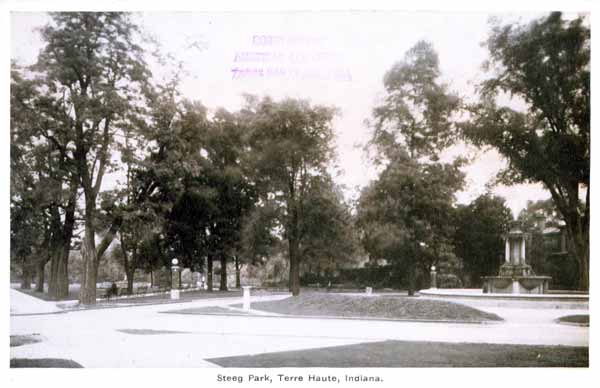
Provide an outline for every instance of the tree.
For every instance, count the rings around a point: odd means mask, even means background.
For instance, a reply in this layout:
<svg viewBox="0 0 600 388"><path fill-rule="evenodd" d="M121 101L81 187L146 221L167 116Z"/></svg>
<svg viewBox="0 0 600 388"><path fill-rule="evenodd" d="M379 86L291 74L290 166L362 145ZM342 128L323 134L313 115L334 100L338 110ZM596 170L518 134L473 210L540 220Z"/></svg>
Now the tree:
<svg viewBox="0 0 600 388"><path fill-rule="evenodd" d="M213 199L215 195L212 191L202 187L188 187L180 196L176 201L170 213L168 214L166 227L168 239L175 255L180 259L182 266L201 268L203 264L200 259L206 256L212 258L210 251L210 235L208 231L211 215L214 211L215 204ZM208 280L209 290L211 290L212 284L212 261L208 263L210 270Z"/></svg>
<svg viewBox="0 0 600 388"><path fill-rule="evenodd" d="M244 218L249 214L256 200L256 191L254 185L249 176L250 172L247 149L248 145L244 127L238 114L232 114L223 109L219 109L215 114L209 127L205 147L210 166L204 173L207 185L216 193L214 198L215 204L212 208L209 229L215 252L220 261L220 290L227 290L227 262L229 258L233 258L236 266L236 284L240 287L240 264L239 249Z"/></svg>
<svg viewBox="0 0 600 388"><path fill-rule="evenodd" d="M561 220L560 215L557 211L552 199L546 199L548 200L527 201L526 208L521 211L518 216L518 220L524 230L530 231L539 227L539 223L540 221L549 226L558 226Z"/></svg>
<svg viewBox="0 0 600 388"><path fill-rule="evenodd" d="M458 97L448 91L448 86L440 81L439 58L430 42L420 41L405 54L403 60L395 64L384 76L385 98L382 104L373 109L373 122L370 123L374 130L370 144L375 146L379 153L376 158L380 160L393 157L400 149L407 149L411 158L419 158L428 157L435 161L441 151L453 143L456 133L451 116L458 109L460 101Z"/></svg>
<svg viewBox="0 0 600 388"><path fill-rule="evenodd" d="M44 292L44 270L46 263L50 260L49 296L54 299L62 299L68 295L68 261L75 222L75 218L78 183L73 172L73 166L66 154L64 136L53 128L61 128L69 118L63 111L60 100L48 95L43 89L43 83L31 73L31 69L20 68L13 64L11 71L11 204L14 212L23 215L28 210L29 226L37 223L38 231L24 225L11 224L12 229L13 243L19 245L23 239L29 240L37 258L37 292ZM43 238L35 242L36 233L43 234Z"/></svg>
<svg viewBox="0 0 600 388"><path fill-rule="evenodd" d="M354 221L349 207L344 201L342 191L333 181L328 174L311 178L309 183L307 200L304 206L304 216L300 225L301 234L305 237L299 247L299 255L302 259L302 263L309 272L314 269L330 271L344 264L351 264L358 249L358 237L354 228Z"/></svg>
<svg viewBox="0 0 600 388"><path fill-rule="evenodd" d="M405 269L410 296L414 293L417 267L429 262L435 262L444 256L449 262L454 255L450 240L451 226L443 216L448 214L454 200L454 192L462 188L463 176L458 169L464 161L460 158L450 164L439 163L439 154L454 142L457 134L452 115L459 110L460 99L448 91L448 86L440 81L439 60L437 54L429 42L420 41L407 52L402 60L394 65L384 76L386 96L382 104L373 110L373 133L369 145L377 151L375 159L384 168L378 180L364 192L361 199L364 248L371 254L383 258L388 258ZM384 236L386 228L391 231L389 236ZM425 275L430 271L424 268Z"/></svg>
<svg viewBox="0 0 600 388"><path fill-rule="evenodd" d="M11 258L11 262L15 263L21 271L21 289L30 289L31 285L32 273L35 262L36 247L39 247L44 230L42 222L36 215L39 212L29 200L23 201L16 201L11 198L11 233L10 238ZM38 259L45 265L45 253L40 251Z"/></svg>
<svg viewBox="0 0 600 388"><path fill-rule="evenodd" d="M57 139L56 145L65 157L72 161L78 183L82 189L84 197L84 234L82 242L82 256L84 265L81 282L80 303L94 304L96 297L96 280L99 258L95 243L97 214L97 201L105 173L110 167L115 131L127 123L129 117L138 111L140 96L149 77L149 73L143 60L143 51L136 41L137 28L124 13L81 13L52 13L52 22L42 29L42 37L46 44L39 56L35 68L48 95L54 96L61 103L60 107L65 119L62 126L49 129L46 138Z"/></svg>
<svg viewBox="0 0 600 388"><path fill-rule="evenodd" d="M454 244L458 257L462 258L463 268L463 280L468 279L467 284L481 286L481 277L495 275L504 259L504 241L502 235L507 232L512 218L510 209L506 206L505 201L502 197L494 196L488 193L480 196L468 205L459 206L456 210L456 233L454 237Z"/></svg>
<svg viewBox="0 0 600 388"><path fill-rule="evenodd" d="M376 180L361 193L358 208L358 224L362 230L362 244L372 260L384 259L395 267L397 271L404 271L410 294L413 294L416 287L416 279L417 271L427 277L431 265L447 265L456 262L452 238L454 233L452 218L455 199L454 194L463 187L464 175L460 170L461 163L444 164L440 163L425 164L416 162L406 152L403 157L398 157L389 164Z"/></svg>
<svg viewBox="0 0 600 388"><path fill-rule="evenodd" d="M241 113L251 129L250 142L253 153L252 165L254 169L252 174L258 191L267 200L272 199L281 209L279 222L284 230L284 237L287 241L290 266L290 288L294 297L300 294L300 259L299 250L304 237L301 224L305 216L305 205L308 200L308 187L311 177L322 175L326 172L326 168L333 156L332 142L333 134L331 123L336 110L323 106L311 106L308 101L291 99L276 102L268 98L260 100L255 97L248 96L246 106Z"/></svg>
<svg viewBox="0 0 600 388"><path fill-rule="evenodd" d="M279 247L281 244L280 236L277 232L279 228L278 220L280 219L279 213L281 210L274 201L258 201L255 205L244 218L240 238L239 244L236 251L237 255L245 258L246 263L257 264L265 264L268 260L276 251L275 247Z"/></svg>
<svg viewBox="0 0 600 388"><path fill-rule="evenodd" d="M493 28L487 42L490 58L488 66L491 76L481 84L482 101L470 106L471 118L462 126L465 137L477 146L493 146L508 160L508 166L499 176L501 182L507 184L530 182L542 183L550 192L554 203L564 219L574 252L580 264L579 287L585 290L589 289L589 213L590 162L590 30L584 17L579 17L569 21L563 19L561 13L557 12L526 25L498 25ZM517 110L507 106L498 105L498 97L503 92L520 99L526 110ZM580 199L580 190L585 190L585 200Z"/></svg>

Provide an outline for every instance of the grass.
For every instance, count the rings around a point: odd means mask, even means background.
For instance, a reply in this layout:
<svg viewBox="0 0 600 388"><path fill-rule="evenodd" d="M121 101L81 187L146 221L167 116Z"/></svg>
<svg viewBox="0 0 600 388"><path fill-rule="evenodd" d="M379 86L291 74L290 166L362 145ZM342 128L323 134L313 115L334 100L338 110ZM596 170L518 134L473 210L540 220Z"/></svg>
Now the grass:
<svg viewBox="0 0 600 388"><path fill-rule="evenodd" d="M325 367L354 368L377 367L541 367L589 367L589 348L584 347L511 345L491 344L455 343L399 341L384 341L369 343L313 349L211 359L206 360L223 367L266 368L299 367Z"/></svg>
<svg viewBox="0 0 600 388"><path fill-rule="evenodd" d="M560 317L558 320L561 323L571 323L578 324L584 326L589 326L589 315L585 314L580 314L582 315L572 315Z"/></svg>
<svg viewBox="0 0 600 388"><path fill-rule="evenodd" d="M24 345L28 344L37 343L43 341L38 337L39 335L37 334L33 334L29 335L11 335L10 338L10 347L15 347Z"/></svg>
<svg viewBox="0 0 600 388"><path fill-rule="evenodd" d="M500 316L459 304L443 301L423 299L412 297L375 296L369 297L322 293L315 293L291 297L283 300L251 303L252 309L282 314L310 316L377 318L418 320L453 321L471 322L501 321Z"/></svg>
<svg viewBox="0 0 600 388"><path fill-rule="evenodd" d="M16 358L10 360L10 368L83 368L83 366L73 360L45 358L46 359L20 359Z"/></svg>

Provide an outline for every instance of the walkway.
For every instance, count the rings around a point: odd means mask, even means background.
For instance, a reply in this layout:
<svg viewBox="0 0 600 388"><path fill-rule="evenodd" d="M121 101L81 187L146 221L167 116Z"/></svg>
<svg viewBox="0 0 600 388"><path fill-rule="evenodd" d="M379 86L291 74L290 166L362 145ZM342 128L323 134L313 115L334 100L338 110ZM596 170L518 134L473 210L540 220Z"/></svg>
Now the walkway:
<svg viewBox="0 0 600 388"><path fill-rule="evenodd" d="M481 308L506 318L504 323L483 325L398 322L336 319L327 320L299 318L253 317L161 314L161 312L197 307L225 305L241 301L237 298L203 300L174 304L76 311L68 313L32 316L11 316L11 335L40 333L44 342L11 348L11 358L69 358L87 367L198 367L215 365L203 360L211 358L324 347L394 339L401 340L545 345L588 346L589 328L555 324L553 320L562 315L588 313L584 310L531 310L496 308ZM256 301L283 299L285 295L256 297Z"/></svg>

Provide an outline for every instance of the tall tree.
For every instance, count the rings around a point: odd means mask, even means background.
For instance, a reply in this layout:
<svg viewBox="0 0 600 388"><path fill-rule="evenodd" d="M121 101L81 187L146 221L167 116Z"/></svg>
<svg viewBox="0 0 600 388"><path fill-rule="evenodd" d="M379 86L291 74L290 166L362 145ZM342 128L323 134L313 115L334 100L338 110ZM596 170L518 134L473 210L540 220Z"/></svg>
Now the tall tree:
<svg viewBox="0 0 600 388"><path fill-rule="evenodd" d="M385 74L383 82L386 91L386 95L382 104L374 108L371 125L374 129L371 142L379 152L375 160L384 160L391 157L403 148L407 150L411 158L430 158L435 161L441 151L453 143L456 132L451 116L458 109L460 101L458 97L448 91L448 86L440 81L439 58L432 45L424 41L420 41L408 51L403 59L397 63Z"/></svg>
<svg viewBox="0 0 600 388"><path fill-rule="evenodd" d="M78 184L74 170L74 166L67 154L66 137L55 128L63 128L70 117L65 114L61 100L47 93L41 80L27 68L20 68L14 65L11 71L11 198L24 205L28 199L34 206L36 218L42 217L45 231L42 243L37 248L37 291L43 292L45 263L50 262L49 296L54 299L62 299L68 295L68 261L74 227Z"/></svg>
<svg viewBox="0 0 600 388"><path fill-rule="evenodd" d="M301 224L305 216L305 205L308 200L309 181L313 176L325 175L327 167L333 156L332 142L333 134L331 123L336 110L323 106L311 106L308 101L291 99L276 102L269 98L259 99L249 96L242 114L248 121L251 128L250 143L254 153L252 162L257 188L267 199L271 198L282 208L280 223L284 229L284 236L287 241L290 266L290 288L294 297L300 294L300 260L299 249L304 237Z"/></svg>
<svg viewBox="0 0 600 388"><path fill-rule="evenodd" d="M96 297L96 279L99 260L95 242L96 235L97 203L104 176L110 166L115 133L138 109L141 91L150 75L143 60L143 51L136 41L137 28L127 14L110 12L102 13L81 13L52 13L52 22L42 29L42 35L45 45L39 56L35 68L40 74L41 81L50 95L59 96L67 121L59 128L53 128L53 133L60 133L67 140L59 145L75 165L76 176L84 196L84 222L85 228L82 244L83 269L81 283L80 302L86 304L94 304Z"/></svg>
<svg viewBox="0 0 600 388"><path fill-rule="evenodd" d="M553 200L565 221L574 252L580 264L579 287L585 290L589 289L590 145L590 30L584 17L566 21L558 11L527 25L512 24L494 27L487 42L490 58L488 69L492 76L481 84L482 102L470 106L471 119L464 124L464 136L478 146L494 146L508 161L508 167L500 173L501 182L508 184L527 182L541 182L550 192ZM520 110L498 104L498 97L505 92L521 101L525 108ZM580 197L580 191L585 191L584 198Z"/></svg>
<svg viewBox="0 0 600 388"><path fill-rule="evenodd" d="M237 268L239 269L239 253L237 249L240 244L243 221L252 208L256 198L256 191L253 183L249 176L250 170L248 162L247 141L245 134L245 128L240 121L239 114L232 114L223 109L218 109L214 116L207 136L206 145L207 157L210 162L210 168L206 173L208 180L208 184L216 193L214 211L211 220L211 236L219 242L218 251L220 263L220 290L227 290L227 265L228 259L233 258Z"/></svg>
<svg viewBox="0 0 600 388"><path fill-rule="evenodd" d="M455 141L456 130L452 115L459 109L460 98L448 91L448 86L441 81L438 56L430 43L420 40L384 76L386 95L382 104L374 108L372 121L373 133L369 146L376 150L375 161L385 168L377 182L363 194L362 203L364 209L373 206L378 209L372 214L367 210L364 223L374 228L366 233L365 248L375 254L381 248L373 244L384 244L384 251L401 255L408 282L409 294L414 294L416 271L426 253L439 257L451 255L452 251L448 236L448 224L439 219L454 201L454 190L459 190L463 183L463 177L457 168L464 162L460 158L452 164L438 163L440 153ZM384 241L371 239L371 237L381 238L381 224L394 229L394 234ZM425 192L419 198L419 190L427 187L440 191L434 194ZM424 206L429 200L433 201L430 208L440 210L438 214L428 212ZM389 220L389 214L395 214L395 220ZM384 201L376 204L369 204L368 201ZM384 191L389 198L380 197ZM373 218L374 213L381 219ZM386 205L390 213L386 214ZM442 181L447 187L441 186Z"/></svg>

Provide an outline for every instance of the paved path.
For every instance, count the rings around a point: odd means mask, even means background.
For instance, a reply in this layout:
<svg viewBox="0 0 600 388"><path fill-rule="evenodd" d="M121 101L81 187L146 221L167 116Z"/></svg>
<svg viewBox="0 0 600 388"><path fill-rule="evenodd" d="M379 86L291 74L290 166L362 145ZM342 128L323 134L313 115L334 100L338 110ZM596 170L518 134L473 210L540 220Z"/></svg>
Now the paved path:
<svg viewBox="0 0 600 388"><path fill-rule="evenodd" d="M39 314L52 313L61 311L63 310L57 307L55 302L48 302L15 290L11 288L10 291L10 311L11 315L16 314Z"/></svg>
<svg viewBox="0 0 600 388"><path fill-rule="evenodd" d="M203 360L210 358L325 347L391 339L402 340L549 345L588 346L589 328L555 324L553 320L559 316L587 312L583 310L532 310L497 308L481 308L504 317L506 322L498 324L475 325L332 319L328 320L296 318L250 317L162 314L162 312L188 308L223 305L240 302L240 298L204 300L175 304L92 310L36 316L11 316L11 335L40 333L44 342L11 348L11 358L40 358L44 357L72 359L86 367L198 367L215 365ZM173 331L182 333L139 335L118 331L128 329L153 331ZM284 295L256 297L256 301L283 299Z"/></svg>

